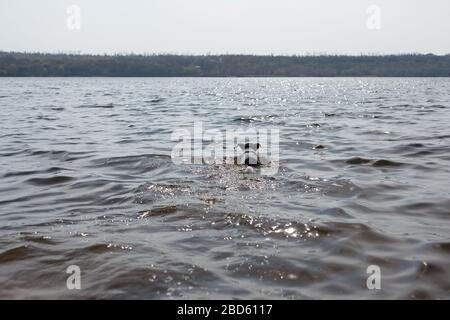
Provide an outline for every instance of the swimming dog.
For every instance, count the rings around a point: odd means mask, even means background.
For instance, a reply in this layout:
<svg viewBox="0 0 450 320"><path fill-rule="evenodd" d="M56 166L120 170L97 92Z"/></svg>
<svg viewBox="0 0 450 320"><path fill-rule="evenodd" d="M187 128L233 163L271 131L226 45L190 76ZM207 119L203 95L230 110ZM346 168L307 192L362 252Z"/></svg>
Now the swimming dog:
<svg viewBox="0 0 450 320"><path fill-rule="evenodd" d="M259 166L262 164L260 160L259 151L258 151L261 145L258 143L246 143L244 144L239 144L239 147L243 150L243 154L238 158L238 164L243 165L245 165L253 167Z"/></svg>

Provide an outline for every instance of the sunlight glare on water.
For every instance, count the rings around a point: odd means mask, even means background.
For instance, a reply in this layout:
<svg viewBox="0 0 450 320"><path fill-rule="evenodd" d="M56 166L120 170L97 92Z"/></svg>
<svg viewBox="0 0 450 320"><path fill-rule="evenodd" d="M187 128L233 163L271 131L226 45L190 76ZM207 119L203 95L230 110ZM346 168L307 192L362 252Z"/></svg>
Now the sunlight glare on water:
<svg viewBox="0 0 450 320"><path fill-rule="evenodd" d="M450 298L450 222L450 174L449 79L286 79L221 79L157 78L21 79L1 78L0 83L0 105L2 116L0 127L0 298L127 298L150 299L185 298L240 298L244 299L287 298ZM280 132L280 152L279 171L273 176L265 176L237 165L173 164L171 133L178 128L191 128L196 121L208 128L222 130L241 128L278 128ZM379 265L386 280L380 292L369 291L365 285L368 265ZM65 290L66 267L77 264L82 270L83 291Z"/></svg>

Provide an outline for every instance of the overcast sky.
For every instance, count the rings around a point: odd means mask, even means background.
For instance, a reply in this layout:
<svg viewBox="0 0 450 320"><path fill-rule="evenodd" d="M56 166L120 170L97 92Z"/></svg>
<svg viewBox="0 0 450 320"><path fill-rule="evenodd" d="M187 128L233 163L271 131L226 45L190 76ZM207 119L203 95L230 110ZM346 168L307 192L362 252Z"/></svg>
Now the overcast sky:
<svg viewBox="0 0 450 320"><path fill-rule="evenodd" d="M450 53L450 0L248 0L0 0L0 51L26 51L104 53L189 53L194 54L215 53L290 54L321 53L355 54L366 53L402 53L413 52L443 54ZM80 8L80 30L76 21L77 11L66 11L71 4ZM367 13L369 5L377 5L380 9L380 16L373 8Z"/></svg>

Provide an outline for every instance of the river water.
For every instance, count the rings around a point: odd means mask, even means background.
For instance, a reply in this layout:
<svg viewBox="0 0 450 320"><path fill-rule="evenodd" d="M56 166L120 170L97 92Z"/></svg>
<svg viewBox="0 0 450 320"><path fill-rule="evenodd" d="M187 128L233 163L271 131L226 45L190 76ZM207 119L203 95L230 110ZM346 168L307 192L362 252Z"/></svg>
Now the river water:
<svg viewBox="0 0 450 320"><path fill-rule="evenodd" d="M0 86L0 298L46 298L207 299L397 299L450 298L450 79L380 79L358 78L333 79L271 78L250 79L132 78L1 78ZM222 131L234 129L279 129L279 155L277 172L272 175L261 174L259 169L249 173L243 166L233 165L175 163L170 156L176 143L170 137L179 128L189 129L199 122L206 128ZM70 275L66 271L73 264L81 269L81 289L69 290L66 281ZM366 282L370 276L379 276L381 289L369 289Z"/></svg>

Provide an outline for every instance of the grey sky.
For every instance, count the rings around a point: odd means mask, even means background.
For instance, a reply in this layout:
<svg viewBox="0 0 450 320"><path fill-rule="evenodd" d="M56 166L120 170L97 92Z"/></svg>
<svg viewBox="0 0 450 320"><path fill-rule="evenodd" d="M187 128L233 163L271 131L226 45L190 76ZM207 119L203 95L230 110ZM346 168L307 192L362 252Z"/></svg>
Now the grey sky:
<svg viewBox="0 0 450 320"><path fill-rule="evenodd" d="M0 50L25 51L104 53L128 52L145 53L242 53L267 54L342 53L350 54L371 53L401 53L412 52L444 54L450 53L450 0L444 0L232 0L0 0ZM378 5L381 10L381 30L369 30L366 24L369 15L365 12L370 5ZM67 26L68 15L66 11L69 5L78 5L81 10L81 30L70 30Z"/></svg>

